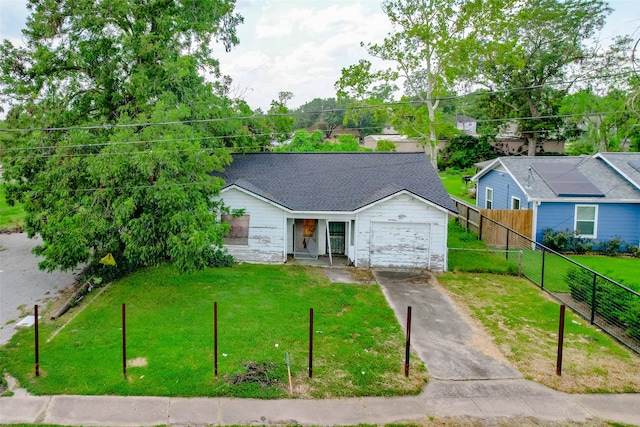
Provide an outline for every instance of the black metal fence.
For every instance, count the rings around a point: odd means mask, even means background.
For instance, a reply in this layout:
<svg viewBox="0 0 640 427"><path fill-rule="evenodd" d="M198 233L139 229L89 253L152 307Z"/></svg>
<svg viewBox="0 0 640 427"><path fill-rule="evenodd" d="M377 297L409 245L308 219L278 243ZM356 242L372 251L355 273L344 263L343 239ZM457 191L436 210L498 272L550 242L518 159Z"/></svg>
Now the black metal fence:
<svg viewBox="0 0 640 427"><path fill-rule="evenodd" d="M640 293L621 284L503 225L492 219L482 215L475 221L470 221L466 210L463 217L458 222L470 231L477 232L480 238L495 248L504 249L507 260L517 265L520 273L561 302L635 352L640 354Z"/></svg>

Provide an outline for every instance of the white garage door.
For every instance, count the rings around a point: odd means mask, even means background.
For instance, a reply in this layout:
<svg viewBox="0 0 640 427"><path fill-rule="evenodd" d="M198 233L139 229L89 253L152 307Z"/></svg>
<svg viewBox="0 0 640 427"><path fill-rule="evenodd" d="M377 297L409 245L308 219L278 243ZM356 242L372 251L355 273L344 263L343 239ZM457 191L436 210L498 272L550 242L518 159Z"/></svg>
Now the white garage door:
<svg viewBox="0 0 640 427"><path fill-rule="evenodd" d="M429 268L430 223L403 223L391 222L377 223L373 222L372 227L370 254L370 267L377 267Z"/></svg>

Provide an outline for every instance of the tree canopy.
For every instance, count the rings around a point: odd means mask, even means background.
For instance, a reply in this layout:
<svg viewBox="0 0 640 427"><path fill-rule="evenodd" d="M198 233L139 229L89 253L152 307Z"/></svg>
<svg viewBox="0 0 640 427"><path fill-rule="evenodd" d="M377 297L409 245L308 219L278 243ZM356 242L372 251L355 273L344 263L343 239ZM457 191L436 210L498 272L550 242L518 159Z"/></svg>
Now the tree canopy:
<svg viewBox="0 0 640 427"><path fill-rule="evenodd" d="M545 137L556 136L563 123L559 115L562 100L579 79L589 73L598 75L598 66L602 64L600 46L589 42L603 26L611 10L604 0L524 0L516 5L506 0L505 5L495 10L494 19L488 22L485 29L479 33L470 55L469 80L486 88L489 92L485 99L486 105L491 107L494 117L516 119L520 133L528 141L528 155L535 155L536 149Z"/></svg>
<svg viewBox="0 0 640 427"><path fill-rule="evenodd" d="M46 269L71 269L80 263L95 261L111 252L118 263L138 267L170 260L183 272L203 267L215 246L220 248L225 227L212 214L222 208L215 198L223 184L209 173L220 169L231 160L224 148L250 133L249 123L232 119L247 111L248 105L227 98L229 79L221 79L214 53L218 49L230 50L238 41L235 28L243 19L234 12L234 0L212 0L177 2L166 0L96 2L92 0L29 0L30 13L23 35L25 46L14 46L6 39L0 48L0 85L3 101L9 103L3 160L8 200L23 202L27 213L26 229L30 237L38 233L44 241L35 251L45 257L39 267Z"/></svg>
<svg viewBox="0 0 640 427"><path fill-rule="evenodd" d="M373 70L371 61L365 60L342 70L341 78L336 84L339 98L380 103L385 100L379 96L389 96L403 84L403 96L400 103L391 108L385 108L395 129L404 134L424 143L435 167L437 161L438 133L442 120L437 114L440 100L455 83L462 70L461 65L473 34L473 19L479 19L485 10L477 6L481 3L474 0L388 0L383 2L383 9L393 25L394 30L379 44L366 44L368 52L372 57L391 62L392 66L379 70Z"/></svg>

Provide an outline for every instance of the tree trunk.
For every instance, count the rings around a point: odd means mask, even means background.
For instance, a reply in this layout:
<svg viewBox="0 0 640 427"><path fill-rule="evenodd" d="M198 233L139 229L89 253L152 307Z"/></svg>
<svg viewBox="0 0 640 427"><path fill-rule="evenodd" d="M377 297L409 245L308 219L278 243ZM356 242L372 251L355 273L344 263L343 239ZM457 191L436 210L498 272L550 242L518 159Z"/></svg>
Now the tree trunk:
<svg viewBox="0 0 640 427"><path fill-rule="evenodd" d="M537 139L537 135L534 133L532 137L527 136L526 139L528 146L527 156L536 156Z"/></svg>

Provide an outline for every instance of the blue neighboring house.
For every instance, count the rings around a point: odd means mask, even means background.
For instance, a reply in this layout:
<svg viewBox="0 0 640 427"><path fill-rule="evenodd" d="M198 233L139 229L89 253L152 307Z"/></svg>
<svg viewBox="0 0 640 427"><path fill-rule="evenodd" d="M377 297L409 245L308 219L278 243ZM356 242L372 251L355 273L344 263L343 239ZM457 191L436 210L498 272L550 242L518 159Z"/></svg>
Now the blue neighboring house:
<svg viewBox="0 0 640 427"><path fill-rule="evenodd" d="M578 231L580 236L598 241L620 238L628 245L640 245L640 153L614 153L609 152L586 156L569 157L559 156L529 157L502 157L496 159L482 169L471 179L477 183L477 206L484 209L533 209L532 235L538 241L542 241L543 233L546 229Z"/></svg>

